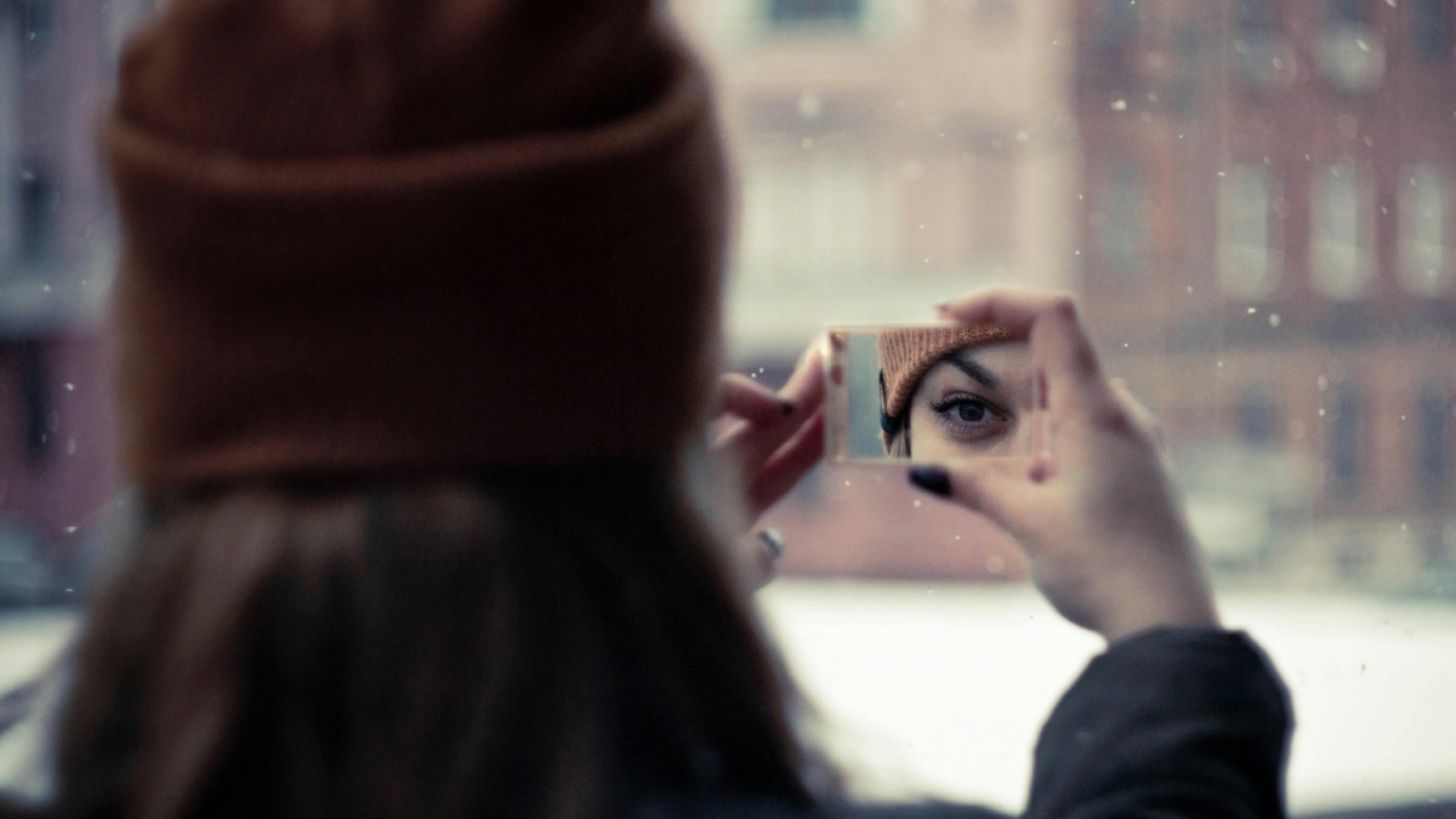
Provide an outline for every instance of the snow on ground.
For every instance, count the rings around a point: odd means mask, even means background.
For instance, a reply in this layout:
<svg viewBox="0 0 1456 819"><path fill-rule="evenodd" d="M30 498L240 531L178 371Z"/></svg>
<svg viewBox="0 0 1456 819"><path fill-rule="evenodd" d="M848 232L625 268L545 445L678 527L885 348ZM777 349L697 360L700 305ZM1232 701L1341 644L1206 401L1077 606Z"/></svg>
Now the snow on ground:
<svg viewBox="0 0 1456 819"><path fill-rule="evenodd" d="M920 793L1018 808L1024 800L1036 732L1053 703L1100 646L1097 639L1066 624L1028 587L833 581L779 580L759 595L762 606L798 679L819 708L838 758L849 760L865 791L885 795ZM1293 690L1298 723L1290 769L1290 802L1296 812L1456 796L1456 607L1356 597L1231 591L1219 596L1227 622L1250 631L1268 650ZM0 691L20 682L51 658L75 626L65 613L0 615Z"/></svg>
<svg viewBox="0 0 1456 819"><path fill-rule="evenodd" d="M27 680L52 659L74 629L76 617L68 610L47 610L12 612L0 611L0 694Z"/></svg>
<svg viewBox="0 0 1456 819"><path fill-rule="evenodd" d="M1056 699L1100 646L1099 640L1061 621L1030 587L780 581L761 594L764 608L799 679L833 727L845 729L841 744L878 771L890 765L891 774L876 776L872 789L893 791L896 770L933 795L989 803L1009 810L1021 807L1030 779L1030 754L1040 725ZM1290 759L1290 804L1297 811L1409 802L1456 794L1456 607L1347 597L1235 592L1219 595L1226 623L1248 631L1267 649L1292 689L1298 726Z"/></svg>

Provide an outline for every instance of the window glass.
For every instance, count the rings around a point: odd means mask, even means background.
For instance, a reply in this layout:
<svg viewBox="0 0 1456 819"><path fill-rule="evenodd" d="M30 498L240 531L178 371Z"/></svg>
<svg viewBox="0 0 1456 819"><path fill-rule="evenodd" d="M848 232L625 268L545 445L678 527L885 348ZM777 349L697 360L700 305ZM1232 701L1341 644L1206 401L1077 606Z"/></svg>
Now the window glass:
<svg viewBox="0 0 1456 819"><path fill-rule="evenodd" d="M1326 11L1330 24L1363 24L1366 19L1366 3L1361 0L1325 0Z"/></svg>
<svg viewBox="0 0 1456 819"><path fill-rule="evenodd" d="M1131 48L1137 37L1141 27L1143 8L1120 0L1094 0L1085 4L1088 24L1085 29L1089 60L1095 65L1095 70L1086 73L1087 82L1103 83L1115 86L1129 82L1136 67L1131 63L1133 52Z"/></svg>
<svg viewBox="0 0 1456 819"><path fill-rule="evenodd" d="M1239 431L1244 442L1254 446L1265 445L1275 442L1279 434L1278 424L1279 420L1278 410L1273 397L1267 387L1262 384L1254 384L1247 388L1241 397L1239 405Z"/></svg>
<svg viewBox="0 0 1456 819"><path fill-rule="evenodd" d="M1095 275L1099 274L1109 281L1137 281L1147 269L1148 259L1147 212L1150 194L1143 170L1133 156L1119 156L1098 167L1088 187L1092 203L1088 218L1092 246L1096 255L1093 260Z"/></svg>
<svg viewBox="0 0 1456 819"><path fill-rule="evenodd" d="M14 7L8 4L0 4L0 260L16 252L16 237L18 233L18 189L16 183L19 170L16 164L19 154L22 116L23 34L21 20Z"/></svg>
<svg viewBox="0 0 1456 819"><path fill-rule="evenodd" d="M1384 77L1385 64L1383 39L1380 32L1368 24L1370 4L1364 0L1326 0L1327 20L1318 45L1319 63L1333 91L1340 94L1354 95L1372 91L1379 87Z"/></svg>
<svg viewBox="0 0 1456 819"><path fill-rule="evenodd" d="M1414 440L1416 449L1415 462L1418 466L1415 477L1417 489L1427 501L1438 501L1451 486L1452 428L1456 423L1453 413L1456 409L1450 390L1442 381L1430 380L1421 385L1417 398L1417 434Z"/></svg>
<svg viewBox="0 0 1456 819"><path fill-rule="evenodd" d="M1432 62L1449 59L1451 54L1451 34L1452 4L1446 0L1410 0L1409 30L1415 52L1424 60Z"/></svg>
<svg viewBox="0 0 1456 819"><path fill-rule="evenodd" d="M1310 254L1310 274L1314 288L1326 296L1341 300L1357 299L1365 295L1373 274L1372 229L1370 198L1373 194L1366 174L1353 162L1341 161L1314 170L1310 191L1311 229Z"/></svg>
<svg viewBox="0 0 1456 819"><path fill-rule="evenodd" d="M1408 166L1402 170L1398 202L1399 266L1401 282L1410 292L1425 296L1438 295L1447 289L1449 281L1447 253L1448 221L1448 182L1441 168L1433 164L1422 163Z"/></svg>
<svg viewBox="0 0 1456 819"><path fill-rule="evenodd" d="M54 21L54 0L19 0L15 4L19 11L24 38L24 51L29 58L38 58L50 47Z"/></svg>
<svg viewBox="0 0 1456 819"><path fill-rule="evenodd" d="M1328 406L1322 407L1321 412L1330 422L1330 437L1327 447L1328 466L1327 479L1334 499L1346 499L1356 494L1361 476L1362 464L1362 417L1363 409L1359 391L1353 383L1343 382L1332 386Z"/></svg>
<svg viewBox="0 0 1456 819"><path fill-rule="evenodd" d="M898 231L890 218L894 211L876 191L890 187L871 177L869 169L856 147L831 143L815 150L800 150L796 147L779 157L748 168L744 176L746 222L740 251L754 274L775 280L787 270L804 283L859 279L874 261L884 262L895 246Z"/></svg>
<svg viewBox="0 0 1456 819"><path fill-rule="evenodd" d="M1248 92L1273 94L1286 88L1292 80L1298 58L1289 39L1283 34L1278 5L1260 0L1240 0L1237 4L1237 22L1231 46L1238 71L1238 77Z"/></svg>
<svg viewBox="0 0 1456 819"><path fill-rule="evenodd" d="M1258 300L1268 297L1278 283L1281 261L1280 252L1272 234L1275 223L1271 200L1273 193L1272 170L1262 164L1242 163L1220 172L1218 188L1218 259L1220 280L1225 293L1232 297Z"/></svg>
<svg viewBox="0 0 1456 819"><path fill-rule="evenodd" d="M51 178L46 168L38 163L28 163L21 166L18 183L19 193L19 255L22 260L33 263L43 263L53 250L54 225L57 208L56 192Z"/></svg>
<svg viewBox="0 0 1456 819"><path fill-rule="evenodd" d="M851 25L857 24L860 20L864 5L863 0L769 0L767 10L767 19L775 26L829 23Z"/></svg>

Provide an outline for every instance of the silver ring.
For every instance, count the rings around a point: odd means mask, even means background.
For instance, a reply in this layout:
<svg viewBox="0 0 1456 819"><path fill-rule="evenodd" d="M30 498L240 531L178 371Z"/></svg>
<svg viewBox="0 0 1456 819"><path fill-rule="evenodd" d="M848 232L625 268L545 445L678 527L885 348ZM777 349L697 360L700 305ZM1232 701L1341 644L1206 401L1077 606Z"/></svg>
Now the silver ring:
<svg viewBox="0 0 1456 819"><path fill-rule="evenodd" d="M785 539L779 531L773 528L764 528L757 532L758 538L775 561L781 558L785 550Z"/></svg>

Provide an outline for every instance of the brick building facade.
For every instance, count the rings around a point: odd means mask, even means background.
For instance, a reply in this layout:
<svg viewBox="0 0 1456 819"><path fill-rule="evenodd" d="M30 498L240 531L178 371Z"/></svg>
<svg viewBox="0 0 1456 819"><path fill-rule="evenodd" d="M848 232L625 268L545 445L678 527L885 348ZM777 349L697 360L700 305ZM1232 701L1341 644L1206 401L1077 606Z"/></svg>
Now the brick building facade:
<svg viewBox="0 0 1456 819"><path fill-rule="evenodd" d="M716 18L697 4L677 4L715 62L749 191L734 321L745 363L765 361L768 380L813 322L843 317L893 321L926 317L925 304L990 278L1070 287L1080 293L1109 361L1160 413L1176 446L1196 525L1218 563L1278 578L1451 589L1456 540L1455 302L1451 252L1456 112L1452 0L1088 0L1052 4L959 0L888 4L850 0L735 0ZM981 559L947 547L906 558L898 523L912 496L868 491L848 499L810 494L816 532L830 519L852 533L802 558L807 571L869 561L888 573L957 575ZM871 146L878 177L893 179L884 220L867 236L839 199L887 196L850 178L821 201L810 178L793 167L831 138ZM1014 171L958 191L988 153ZM789 333L764 332L779 303L806 318ZM842 98L870 110L818 122ZM804 231L796 210L823 214L831 228ZM1005 263L985 267L979 242L1005 252ZM756 188L774 183L786 190L779 204ZM841 494L854 488L831 476L821 481Z"/></svg>
<svg viewBox="0 0 1456 819"><path fill-rule="evenodd" d="M1263 522L1231 529L1250 541L1243 556L1286 576L1392 585L1450 584L1456 552L1456 289L1453 285L1453 185L1456 181L1456 76L1453 65L1456 7L1450 0L1220 2L1106 0L1079 4L1076 100L1083 165L1079 289L1115 362L1157 406L1190 463L1192 491L1224 512Z"/></svg>

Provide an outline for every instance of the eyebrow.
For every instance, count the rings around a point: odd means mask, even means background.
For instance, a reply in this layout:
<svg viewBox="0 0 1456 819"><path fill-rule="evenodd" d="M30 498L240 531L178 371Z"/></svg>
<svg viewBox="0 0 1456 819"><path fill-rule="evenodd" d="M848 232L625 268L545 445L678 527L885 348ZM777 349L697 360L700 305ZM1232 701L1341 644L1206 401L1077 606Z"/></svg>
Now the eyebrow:
<svg viewBox="0 0 1456 819"><path fill-rule="evenodd" d="M999 389L1002 380L987 368L968 357L962 358L957 350L945 356L940 360L952 365L971 378L989 389Z"/></svg>

